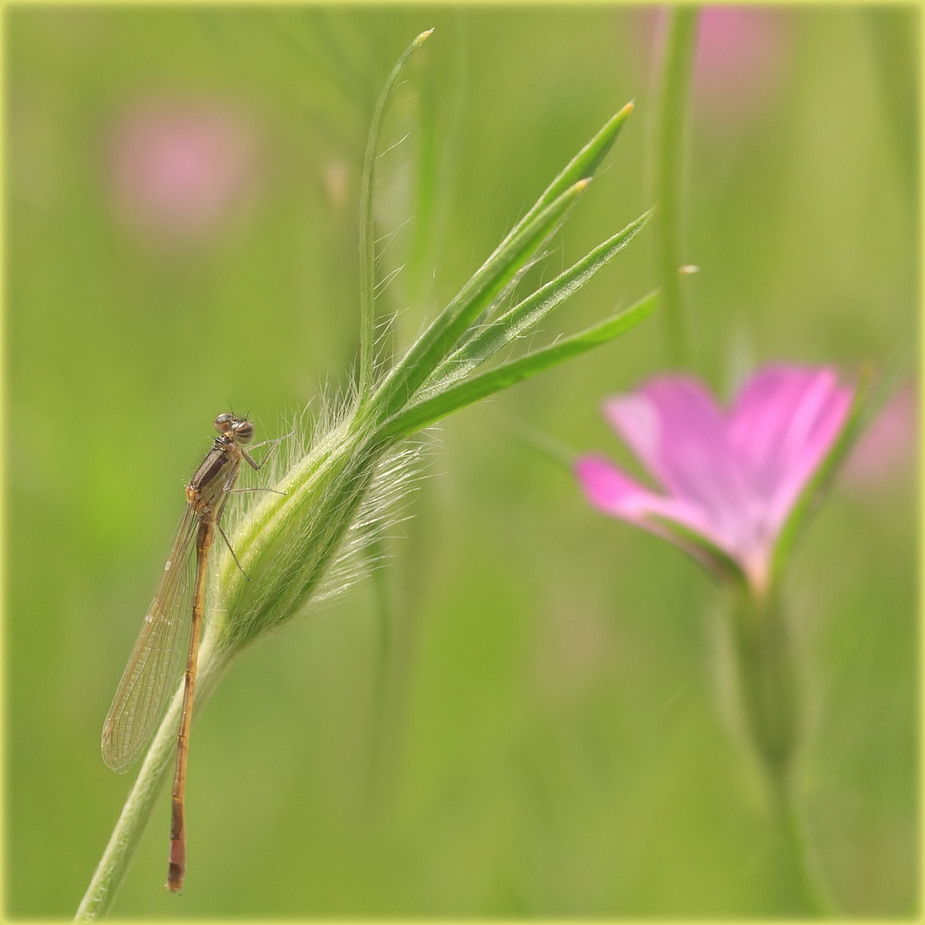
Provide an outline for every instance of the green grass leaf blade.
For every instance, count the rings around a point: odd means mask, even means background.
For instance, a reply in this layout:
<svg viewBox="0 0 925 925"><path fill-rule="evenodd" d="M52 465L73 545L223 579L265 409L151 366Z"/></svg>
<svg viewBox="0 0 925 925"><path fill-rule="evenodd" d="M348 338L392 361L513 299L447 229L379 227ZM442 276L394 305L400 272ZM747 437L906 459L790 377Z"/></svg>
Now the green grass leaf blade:
<svg viewBox="0 0 925 925"><path fill-rule="evenodd" d="M585 179L591 179L615 142L624 124L634 109L634 103L630 102L611 118L577 154L556 177L534 204L501 242L495 252L502 250L517 233L538 213L575 183ZM502 304L516 283L516 277L510 284L508 291L502 291L486 309L482 321L492 318L497 305ZM476 332L476 325L460 337L460 346L473 337Z"/></svg>
<svg viewBox="0 0 925 925"><path fill-rule="evenodd" d="M577 182L584 179L591 179L615 142L626 121L634 110L634 102L629 102L605 124L556 177L531 208L514 227L498 248L503 248L511 238L539 212L556 199Z"/></svg>
<svg viewBox="0 0 925 925"><path fill-rule="evenodd" d="M413 434L458 410L481 399L504 390L517 383L604 344L626 332L650 315L656 306L658 293L654 291L631 307L599 324L550 346L532 352L496 368L457 384L434 396L414 404L384 424L379 436L387 441L396 441Z"/></svg>
<svg viewBox="0 0 925 925"><path fill-rule="evenodd" d="M590 181L583 180L576 183L527 223L487 260L432 323L385 380L369 406L380 420L385 420L399 412L438 365L444 359L475 320L511 282L549 238L553 235Z"/></svg>
<svg viewBox="0 0 925 925"><path fill-rule="evenodd" d="M435 372L432 378L435 383L445 384L460 379L487 360L495 353L541 320L584 285L613 259L638 233L646 224L652 213L651 209L621 231L605 241L580 260L483 328L468 342L449 357Z"/></svg>

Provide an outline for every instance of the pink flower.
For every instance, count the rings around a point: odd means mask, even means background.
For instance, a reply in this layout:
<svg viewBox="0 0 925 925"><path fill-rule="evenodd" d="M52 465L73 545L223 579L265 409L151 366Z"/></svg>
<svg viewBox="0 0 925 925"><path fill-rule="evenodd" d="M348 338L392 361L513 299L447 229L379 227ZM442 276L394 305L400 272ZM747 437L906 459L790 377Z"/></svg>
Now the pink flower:
<svg viewBox="0 0 925 925"><path fill-rule="evenodd" d="M578 460L575 470L587 498L600 510L672 540L700 560L715 566L731 559L759 594L767 590L775 545L790 514L813 475L823 463L847 421L854 390L839 386L833 369L778 365L766 367L751 377L728 412L720 407L698 381L682 375L655 378L635 393L610 399L604 409L610 422L664 490L661 494L637 483L604 458L589 455Z"/></svg>
<svg viewBox="0 0 925 925"><path fill-rule="evenodd" d="M908 486L915 459L918 440L918 422L919 416L916 386L909 381L890 398L858 442L841 474L843 484L861 493L868 493L882 499L882 490L888 486L897 485Z"/></svg>
<svg viewBox="0 0 925 925"><path fill-rule="evenodd" d="M711 6L702 9L699 21L694 81L694 102L699 112L717 128L749 122L760 117L783 86L789 69L789 59L792 41L792 23L789 11L777 8Z"/></svg>
<svg viewBox="0 0 925 925"><path fill-rule="evenodd" d="M254 189L255 136L251 125L234 107L222 102L166 96L135 101L113 125L110 150L111 186L117 211L124 222L134 230L167 243L189 244L211 236L245 203Z"/></svg>
<svg viewBox="0 0 925 925"><path fill-rule="evenodd" d="M698 120L713 134L724 136L750 126L761 120L786 89L790 72L795 34L795 20L790 10L780 7L732 5L701 6L698 22L693 77L692 105ZM651 49L657 71L662 67L667 11L663 8L645 7L635 15L635 27L630 34L633 49Z"/></svg>

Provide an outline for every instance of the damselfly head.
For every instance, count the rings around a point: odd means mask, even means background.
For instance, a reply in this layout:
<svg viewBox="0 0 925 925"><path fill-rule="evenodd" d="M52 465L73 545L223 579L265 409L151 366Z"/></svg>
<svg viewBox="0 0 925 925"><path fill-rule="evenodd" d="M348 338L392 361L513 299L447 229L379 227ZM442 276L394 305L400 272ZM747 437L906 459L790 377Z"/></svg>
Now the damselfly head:
<svg viewBox="0 0 925 925"><path fill-rule="evenodd" d="M222 413L215 418L214 425L215 429L221 434L226 436L231 435L237 443L245 444L251 441L254 434L254 428L252 423L245 419L236 418L233 413Z"/></svg>

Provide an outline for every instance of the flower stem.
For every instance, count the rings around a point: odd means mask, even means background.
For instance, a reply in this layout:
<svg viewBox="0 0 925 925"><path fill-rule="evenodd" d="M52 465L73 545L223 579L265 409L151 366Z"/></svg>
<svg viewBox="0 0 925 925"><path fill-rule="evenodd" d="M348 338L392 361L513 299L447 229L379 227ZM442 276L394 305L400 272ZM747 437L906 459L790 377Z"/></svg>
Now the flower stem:
<svg viewBox="0 0 925 925"><path fill-rule="evenodd" d="M799 898L801 909L823 916L832 916L836 912L827 887L812 853L806 833L803 819L797 803L792 782L787 774L768 770L769 797L778 829L792 891Z"/></svg>
<svg viewBox="0 0 925 925"><path fill-rule="evenodd" d="M797 907L786 911L830 915L833 909L828 890L813 859L795 793L794 767L799 745L799 693L785 621L777 594L759 595L744 584L736 589L732 610L733 645L743 722L766 783L770 810L777 830L786 892Z"/></svg>
<svg viewBox="0 0 925 925"><path fill-rule="evenodd" d="M655 198L658 206L657 243L657 270L663 297L662 309L667 357L670 366L683 367L690 361L690 345L683 299L681 267L684 263L681 222L683 153L687 124L687 110L696 43L698 9L693 6L676 6L669 9L664 42L655 135Z"/></svg>

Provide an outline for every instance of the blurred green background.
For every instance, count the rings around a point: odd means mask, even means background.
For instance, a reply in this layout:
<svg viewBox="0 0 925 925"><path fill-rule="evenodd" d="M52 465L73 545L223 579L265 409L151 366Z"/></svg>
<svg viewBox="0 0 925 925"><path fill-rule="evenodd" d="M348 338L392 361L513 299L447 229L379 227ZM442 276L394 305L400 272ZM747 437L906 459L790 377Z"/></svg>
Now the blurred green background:
<svg viewBox="0 0 925 925"><path fill-rule="evenodd" d="M571 155L629 98L638 110L540 272L548 276L651 206L649 159L656 65L654 7L53 7L5 6L7 493L5 900L8 916L71 917L98 861L133 777L112 775L99 758L99 732L183 506L183 486L208 446L215 413L249 409L263 435L278 434L282 415L347 384L358 332L357 194L371 106L395 58L417 32L437 26L399 93L384 144L413 133L382 161L380 231L403 228L383 258L382 273L409 262L382 295L404 344L444 304ZM717 622L712 582L671 547L590 510L567 470L537 450L537 441L620 455L598 409L604 395L631 388L665 366L658 317L615 343L447 421L435 435L409 521L395 528L387 579L393 610L387 695L376 707L377 600L370 583L249 650L229 674L195 728L188 779L190 872L181 899L164 892L169 809L165 792L113 911L120 916L744 916L775 911L774 846L757 780L724 716L715 676ZM696 372L725 394L751 366L774 359L839 364L849 376L917 342L918 11L910 7L750 9L706 12L690 130L686 217ZM819 859L847 911L870 916L912 914L918 899L916 493L911 402L897 428L838 484L801 545L790 589L807 689L808 743L803 766L805 806ZM546 336L587 325L654 286L651 228L547 325Z"/></svg>

